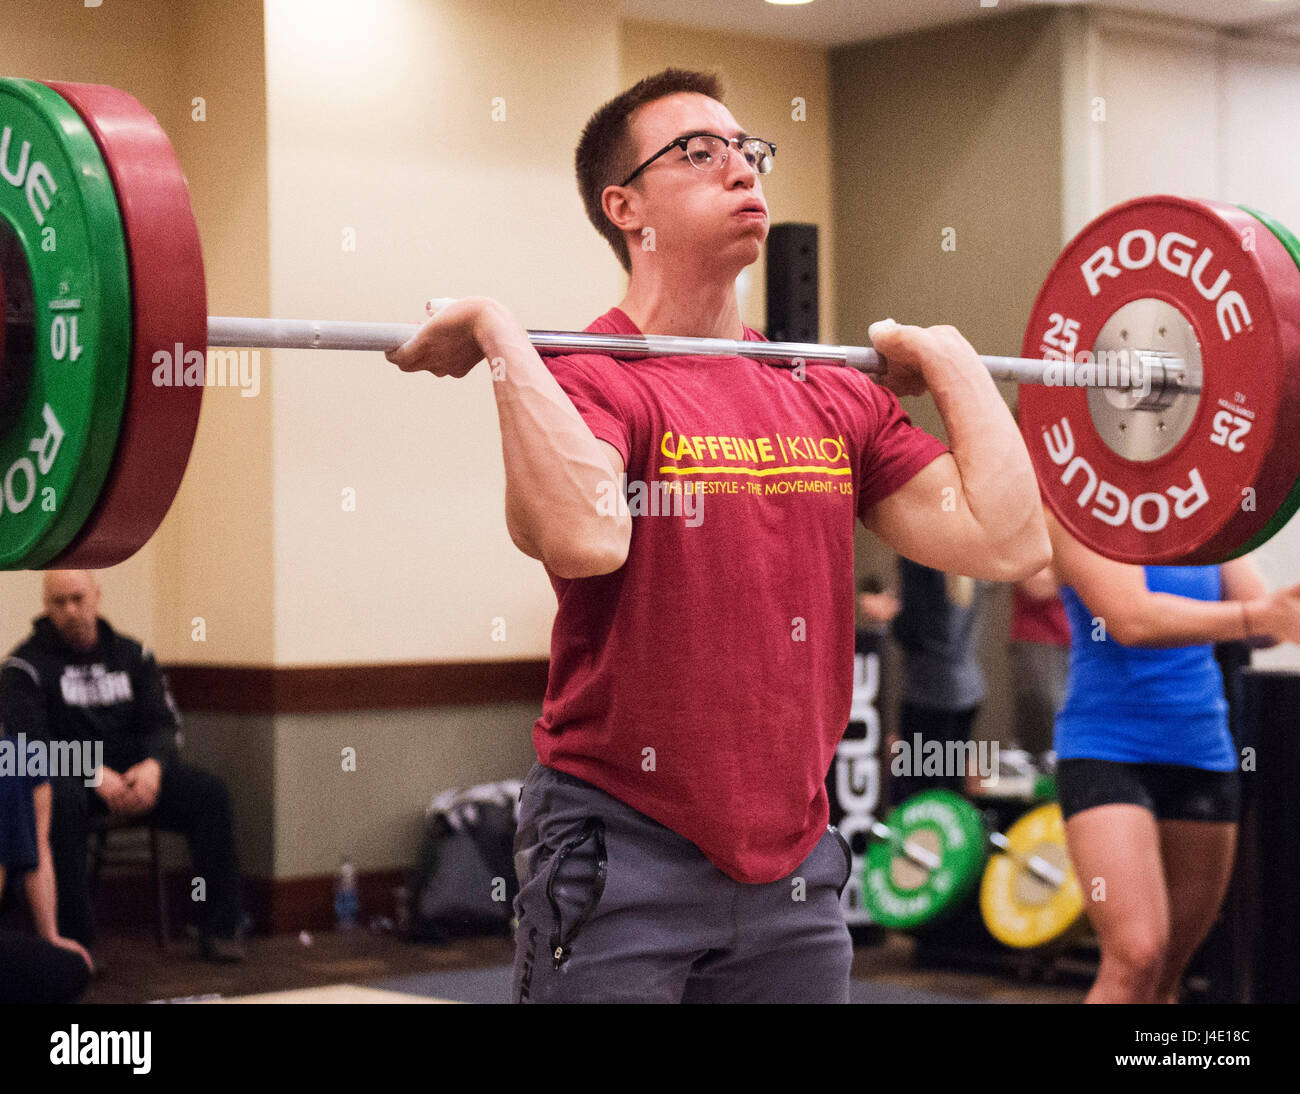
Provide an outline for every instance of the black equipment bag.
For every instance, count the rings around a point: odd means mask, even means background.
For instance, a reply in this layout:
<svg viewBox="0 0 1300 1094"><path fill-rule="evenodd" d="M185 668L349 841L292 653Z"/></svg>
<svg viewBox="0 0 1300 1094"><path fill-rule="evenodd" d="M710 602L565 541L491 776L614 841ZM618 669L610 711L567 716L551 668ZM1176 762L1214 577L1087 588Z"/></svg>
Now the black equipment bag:
<svg viewBox="0 0 1300 1094"><path fill-rule="evenodd" d="M521 783L515 779L461 790L446 791L435 798L427 811L427 826L419 861L410 878L407 935L414 940L438 942L480 935L509 935L513 918L513 901L518 889L513 862L513 847Z"/></svg>

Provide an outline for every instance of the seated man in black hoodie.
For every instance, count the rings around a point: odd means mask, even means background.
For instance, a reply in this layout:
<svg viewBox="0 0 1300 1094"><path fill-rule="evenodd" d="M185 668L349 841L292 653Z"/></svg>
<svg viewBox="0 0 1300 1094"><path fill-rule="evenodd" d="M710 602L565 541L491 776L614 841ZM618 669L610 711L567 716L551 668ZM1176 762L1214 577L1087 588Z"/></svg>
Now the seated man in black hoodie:
<svg viewBox="0 0 1300 1094"><path fill-rule="evenodd" d="M33 633L0 667L0 718L10 736L102 749L102 777L90 787L82 774L52 773L53 803L51 839L58 893L58 931L89 946L94 934L86 871L87 830L95 814L134 818L187 836L195 876L189 891L196 905L202 955L217 961L242 960L240 884L228 791L220 778L179 761L174 744L180 717L153 655L98 616L101 589L89 571L46 571L44 582L45 615L35 620Z"/></svg>

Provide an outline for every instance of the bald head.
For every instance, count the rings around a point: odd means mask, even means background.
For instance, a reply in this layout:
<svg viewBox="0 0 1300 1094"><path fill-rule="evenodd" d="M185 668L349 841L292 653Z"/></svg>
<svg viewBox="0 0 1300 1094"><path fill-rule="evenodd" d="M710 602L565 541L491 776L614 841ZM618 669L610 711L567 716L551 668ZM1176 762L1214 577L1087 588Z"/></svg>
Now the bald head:
<svg viewBox="0 0 1300 1094"><path fill-rule="evenodd" d="M100 599L100 588L93 573L85 570L57 571L52 570L44 572L43 587L43 608L65 642L76 649L85 650L93 648L98 640L97 618Z"/></svg>

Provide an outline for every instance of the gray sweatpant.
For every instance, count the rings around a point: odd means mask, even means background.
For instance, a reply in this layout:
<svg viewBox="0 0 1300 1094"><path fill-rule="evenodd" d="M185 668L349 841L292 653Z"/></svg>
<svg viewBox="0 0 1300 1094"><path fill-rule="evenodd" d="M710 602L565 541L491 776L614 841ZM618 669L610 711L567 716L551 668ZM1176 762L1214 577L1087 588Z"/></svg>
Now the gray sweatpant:
<svg viewBox="0 0 1300 1094"><path fill-rule="evenodd" d="M515 903L517 927L512 999L517 1002L847 1002L852 946L838 898L852 867L848 844L830 827L798 868L785 878L762 886L736 882L711 864L693 843L581 780L536 763L523 784L514 859L520 887Z"/></svg>

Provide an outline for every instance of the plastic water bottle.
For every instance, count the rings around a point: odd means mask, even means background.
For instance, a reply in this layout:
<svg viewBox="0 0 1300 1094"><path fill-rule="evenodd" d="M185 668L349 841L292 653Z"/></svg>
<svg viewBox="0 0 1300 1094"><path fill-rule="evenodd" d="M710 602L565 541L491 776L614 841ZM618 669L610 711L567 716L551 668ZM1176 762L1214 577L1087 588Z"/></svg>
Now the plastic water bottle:
<svg viewBox="0 0 1300 1094"><path fill-rule="evenodd" d="M346 857L342 859L335 887L334 906L337 928L341 931L351 931L356 927L359 910L359 902L354 864Z"/></svg>

